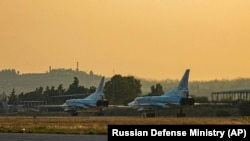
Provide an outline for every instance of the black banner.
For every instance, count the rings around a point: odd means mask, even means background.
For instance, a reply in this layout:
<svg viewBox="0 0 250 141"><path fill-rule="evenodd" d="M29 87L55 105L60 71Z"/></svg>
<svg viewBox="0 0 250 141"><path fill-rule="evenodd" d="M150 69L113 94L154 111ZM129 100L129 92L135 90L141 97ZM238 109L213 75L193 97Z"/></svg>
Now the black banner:
<svg viewBox="0 0 250 141"><path fill-rule="evenodd" d="M207 139L234 141L245 141L250 140L250 125L108 125L108 141L119 141L119 139L129 139L133 140L137 139L141 140L145 139L157 139L157 141L169 139L186 139L184 140L191 139Z"/></svg>

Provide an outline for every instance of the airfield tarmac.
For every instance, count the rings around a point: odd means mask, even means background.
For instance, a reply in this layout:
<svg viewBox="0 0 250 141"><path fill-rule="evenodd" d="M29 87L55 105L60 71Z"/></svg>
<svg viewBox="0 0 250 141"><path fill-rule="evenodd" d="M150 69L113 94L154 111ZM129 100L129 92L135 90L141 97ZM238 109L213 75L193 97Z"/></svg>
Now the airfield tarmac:
<svg viewBox="0 0 250 141"><path fill-rule="evenodd" d="M107 141L107 135L74 135L56 134L37 134L19 133L0 133L0 140L3 141L57 141L55 140L62 141Z"/></svg>
<svg viewBox="0 0 250 141"><path fill-rule="evenodd" d="M119 116L91 116L87 117L53 116L38 116L35 118L31 116L0 116L0 126L2 129L9 128L7 133L5 132L0 133L0 140L7 141L53 141L57 140L64 141L76 141L80 140L91 141L107 141L107 130L107 126L111 124L113 125L117 124L121 125L130 124L144 124L153 125L162 124L166 125L177 124L227 124L231 125L236 124L246 124L250 125L250 118L234 117L181 117L152 117L148 118L136 116L137 117ZM35 130L38 127L44 129L49 129L49 131L54 131L58 130L65 129L66 132L60 133L52 132L54 133L36 133ZM13 129L19 128L25 126L30 129L31 133L25 132L26 133L14 132L10 131ZM96 130L96 128L102 127L102 134L96 134L93 130L92 134L84 133L87 126L87 130L92 130L94 126ZM74 134L68 134L67 132L71 130L74 131ZM76 129L73 128L76 127Z"/></svg>

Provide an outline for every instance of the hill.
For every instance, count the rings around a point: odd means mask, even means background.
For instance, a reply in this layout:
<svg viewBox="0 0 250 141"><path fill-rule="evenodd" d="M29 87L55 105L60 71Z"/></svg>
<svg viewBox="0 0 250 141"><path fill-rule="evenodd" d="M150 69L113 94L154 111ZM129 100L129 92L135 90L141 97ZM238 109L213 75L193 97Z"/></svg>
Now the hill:
<svg viewBox="0 0 250 141"><path fill-rule="evenodd" d="M79 85L83 86L88 88L92 86L96 86L99 82L101 75L97 75L92 72L88 73L84 71L78 71L70 69L53 69L48 72L42 73L35 73L19 74L19 72L13 69L4 70L0 71L0 90L0 94L4 94L9 95L13 88L17 94L24 93L28 92L33 91L37 88L42 87L44 88L49 87L57 87L62 83L63 89L67 89L74 79L74 77L77 77L79 81ZM212 92L219 91L231 90L246 89L250 89L250 78L236 78L238 79L226 80L227 79L222 80L200 81L190 81L189 83L190 95L195 96L204 96L210 98ZM135 78L141 81L141 86L142 94L148 94L151 90L151 86L158 83L162 85L165 92L175 87L179 82L179 80L175 80L167 79L160 81L149 80L141 78ZM108 77L106 77L106 81L109 81L111 79Z"/></svg>
<svg viewBox="0 0 250 141"><path fill-rule="evenodd" d="M55 69L45 73L38 73L20 74L14 70L4 70L0 72L0 90L6 94L9 95L11 92L13 88L17 94L24 92L24 93L28 92L33 91L37 88L41 87L46 88L47 86L50 87L57 87L61 84L62 84L64 89L67 89L72 82L74 81L74 77L77 77L79 80L79 85L90 88L88 87L94 86L99 83L99 81L101 77L100 75L96 75L92 73L88 74L86 72L82 71L77 71L70 69Z"/></svg>

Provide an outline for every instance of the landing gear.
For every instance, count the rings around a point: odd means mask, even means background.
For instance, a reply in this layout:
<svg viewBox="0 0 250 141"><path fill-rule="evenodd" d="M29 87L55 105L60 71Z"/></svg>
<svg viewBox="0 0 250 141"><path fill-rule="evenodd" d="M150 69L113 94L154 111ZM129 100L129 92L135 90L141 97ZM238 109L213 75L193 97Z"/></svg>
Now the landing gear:
<svg viewBox="0 0 250 141"><path fill-rule="evenodd" d="M175 116L180 117L185 117L187 115L181 111L184 111L182 109L182 105L180 108L180 112L176 114L178 115Z"/></svg>
<svg viewBox="0 0 250 141"><path fill-rule="evenodd" d="M156 115L154 110L149 110L151 111L146 111L142 112L142 117L144 118L151 117L155 117Z"/></svg>
<svg viewBox="0 0 250 141"><path fill-rule="evenodd" d="M104 112L102 108L100 108L99 113L98 111L97 116L104 116Z"/></svg>
<svg viewBox="0 0 250 141"><path fill-rule="evenodd" d="M72 111L71 116L78 116L78 113L77 112L73 112Z"/></svg>
<svg viewBox="0 0 250 141"><path fill-rule="evenodd" d="M177 117L185 117L186 116L185 113L177 113Z"/></svg>

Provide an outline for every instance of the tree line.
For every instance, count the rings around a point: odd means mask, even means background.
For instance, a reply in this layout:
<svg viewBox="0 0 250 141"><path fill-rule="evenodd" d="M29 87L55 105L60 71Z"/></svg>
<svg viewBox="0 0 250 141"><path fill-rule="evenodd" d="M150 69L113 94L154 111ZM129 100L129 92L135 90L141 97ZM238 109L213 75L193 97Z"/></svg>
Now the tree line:
<svg viewBox="0 0 250 141"><path fill-rule="evenodd" d="M17 94L13 88L12 91L8 97L8 103L11 104L18 104L19 101L46 101L48 105L49 104L61 104L70 97L66 97L54 98L54 96L58 96L76 94L86 94L87 97L87 95L96 91L96 86L92 86L88 88L79 85L79 81L77 77L73 77L75 78L66 90L61 83L57 87L53 86L49 87L48 85L46 88L41 87L37 88L33 91L25 93L21 93ZM142 86L140 80L135 78L132 76L130 76L114 75L110 80L105 82L104 89L105 97L109 100L110 104L122 104L126 105L129 101L131 101L136 97L141 95L142 94L141 87ZM149 95L159 95L163 94L163 87L159 83L155 85L157 86L151 86L151 92L147 94ZM84 98L84 96L80 96L74 97L73 96L70 98Z"/></svg>
<svg viewBox="0 0 250 141"><path fill-rule="evenodd" d="M77 77L74 77L74 79L67 89L63 88L63 85L61 84L58 85L58 87L52 86L51 87L47 86L45 89L42 87L37 88L33 91L25 93L16 94L15 89L12 89L12 91L8 97L8 103L11 104L16 104L20 101L46 101L48 105L49 104L61 104L67 99L66 97L58 98L54 98L54 96L59 96L73 94L85 94L94 92L96 89L95 85L89 88L88 88L79 85L79 81Z"/></svg>
<svg viewBox="0 0 250 141"><path fill-rule="evenodd" d="M89 88L98 81L101 76L95 74L91 71L87 73L83 71L77 71L70 69L52 69L51 71L44 73L39 73L21 74L20 72L13 69L9 69L0 71L0 90L3 92L0 92L0 100L3 95L9 95L14 87L16 94L20 94L22 92L27 92L34 91L34 88L41 89L37 86L42 86L44 92L47 88L52 91L57 89L58 84L62 84L62 86L66 86L72 83L72 78L76 77L80 80L88 80L86 81L82 81L78 84L84 85L85 88ZM202 97L200 96L211 98L211 94L212 92L233 90L250 89L250 78L236 78L234 79L229 79L202 81L190 81L189 84L190 95L195 96ZM180 80L178 78L177 80L167 79L159 81L153 80L147 80L139 77L141 88L142 96L152 92L152 87L155 87L157 92L160 88L165 92L177 86ZM112 79L107 77L107 80ZM155 84L159 85L151 86ZM163 88L159 87L163 86Z"/></svg>
<svg viewBox="0 0 250 141"><path fill-rule="evenodd" d="M74 77L74 79L67 89L63 88L62 84L58 85L58 87L52 86L50 88L48 85L45 89L42 87L37 88L33 91L25 93L16 94L15 89L12 89L12 91L8 98L4 98L1 100L7 100L9 104L17 105L19 101L45 101L49 104L61 104L65 102L70 97L53 98L53 96L58 96L76 94L88 94L92 93L96 91L96 86L92 86L88 88L79 85L79 81L77 77ZM105 82L104 88L104 92L106 97L109 101L110 104L121 104L125 105L136 97L142 95L141 86L141 80L137 79L132 76L128 76L114 75L110 80ZM147 95L151 96L156 95L161 95L164 93L162 85L159 82L149 88L152 90ZM238 107L241 115L250 115L249 105L249 101L239 103ZM208 98L204 96L197 97L196 95L195 100L197 102L207 102ZM224 116L226 115L221 115Z"/></svg>

